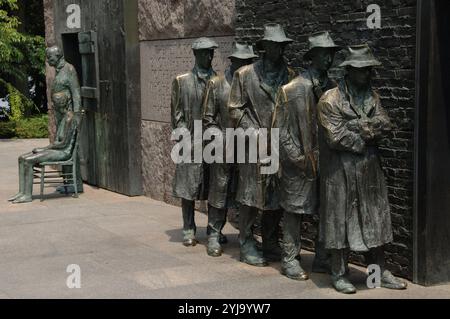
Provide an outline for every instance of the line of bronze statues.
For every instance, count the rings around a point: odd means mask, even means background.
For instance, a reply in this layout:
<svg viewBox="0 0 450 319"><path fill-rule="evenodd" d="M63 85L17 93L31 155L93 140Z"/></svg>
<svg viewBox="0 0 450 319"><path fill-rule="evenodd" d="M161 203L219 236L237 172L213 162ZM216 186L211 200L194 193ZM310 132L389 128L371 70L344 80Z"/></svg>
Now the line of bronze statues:
<svg viewBox="0 0 450 319"><path fill-rule="evenodd" d="M186 128L193 133L195 121L203 121L204 130L213 127L224 131L229 128L279 129L280 170L276 175L261 174L264 162L235 164L223 163L203 164L177 163L173 188L173 196L182 200L183 232L183 244L188 247L197 245L194 209L196 200L208 200L208 255L216 257L221 256L226 238L222 233L227 217L227 211L236 201L239 205L239 223L240 261L255 266L266 266L271 261L281 261L281 274L295 280L308 280L308 275L301 266L299 258L301 247L301 224L303 215L319 215L319 228L313 272L327 272L331 274L333 286L337 291L348 294L357 292L348 278L348 251L365 253L367 264L379 264L381 271L381 286L390 289L405 289L407 285L385 268L384 246L393 241L393 237L386 182L381 166L377 144L393 128L390 120L371 84L373 69L381 65L366 44L348 47L345 61L339 66L345 70L345 76L337 82L329 78L328 72L333 64L335 53L342 49L334 43L328 32L315 33L309 37L309 50L303 58L310 62L308 69L297 76L284 61L285 47L292 42L279 24L268 24L259 43L263 53L259 60L250 45L235 43L229 66L224 74L218 75L212 68L214 53L218 46L211 38L197 38L192 47L196 62L193 70L174 79L172 89L171 114L173 129ZM261 229L262 245L258 245L252 232L258 213L262 212Z"/></svg>

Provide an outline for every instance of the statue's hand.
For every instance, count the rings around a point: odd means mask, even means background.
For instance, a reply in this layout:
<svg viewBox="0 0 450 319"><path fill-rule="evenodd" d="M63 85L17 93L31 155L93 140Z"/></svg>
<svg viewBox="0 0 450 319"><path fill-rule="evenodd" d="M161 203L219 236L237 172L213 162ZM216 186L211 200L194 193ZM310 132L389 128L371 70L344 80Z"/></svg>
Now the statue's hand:
<svg viewBox="0 0 450 319"><path fill-rule="evenodd" d="M359 119L355 119L353 120L349 120L351 121L347 122L347 129L353 132L358 133L359 133L361 129L361 125L360 124Z"/></svg>
<svg viewBox="0 0 450 319"><path fill-rule="evenodd" d="M36 148L31 151L35 154L42 152L46 149L44 148Z"/></svg>
<svg viewBox="0 0 450 319"><path fill-rule="evenodd" d="M365 120L361 120L360 124L361 126L360 132L361 136L365 141L371 140L375 137L374 136L370 121Z"/></svg>

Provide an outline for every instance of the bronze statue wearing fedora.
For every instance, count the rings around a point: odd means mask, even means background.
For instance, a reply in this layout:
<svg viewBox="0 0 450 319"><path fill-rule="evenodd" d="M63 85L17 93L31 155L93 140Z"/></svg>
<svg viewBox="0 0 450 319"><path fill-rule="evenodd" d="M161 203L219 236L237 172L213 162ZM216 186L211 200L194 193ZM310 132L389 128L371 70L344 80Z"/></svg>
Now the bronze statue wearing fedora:
<svg viewBox="0 0 450 319"><path fill-rule="evenodd" d="M221 256L223 251L221 244L226 242L225 237L220 234L226 222L227 210L236 206L235 204L236 188L236 178L237 168L235 164L226 162L228 148L225 147L223 163L213 163L210 165L208 202L209 206L208 213L208 239L207 252L209 256L216 257ZM231 63L226 70L225 73L212 78L209 82L206 91L204 102L204 110L203 119L204 129L216 128L222 132L224 140L224 145L226 145L226 129L232 127L228 110L228 102L231 89L231 85L234 73L240 68L253 62L258 56L254 54L252 46L245 44L233 43L233 51L229 58Z"/></svg>
<svg viewBox="0 0 450 319"><path fill-rule="evenodd" d="M318 201L318 169L317 110L317 104L323 93L337 85L328 76L328 71L332 65L335 53L340 47L335 44L328 32L320 32L309 36L309 49L304 58L310 61L310 65L308 69L291 82L280 89L274 120L274 127L280 128L280 157L281 163L279 192L280 204L284 211L282 226L283 235L281 272L289 278L296 280L307 280L308 276L296 258L301 248L301 231L302 215L317 215ZM325 252L321 244L316 240L316 257L313 264L313 272L327 272L328 264Z"/></svg>
<svg viewBox="0 0 450 319"><path fill-rule="evenodd" d="M321 182L320 193L320 237L325 247L331 251L331 269L333 285L337 291L348 294L357 292L355 288L346 276L346 251L365 252L367 263L380 265L381 271L381 287L393 289L406 289L406 283L394 277L385 267L383 246L392 242L393 238L389 204L386 184L379 157L378 144L381 138L386 137L391 128L391 123L386 111L382 108L378 94L371 87L372 69L382 64L374 57L368 45L349 46L347 59L339 66L346 68L346 75L336 88L325 92L318 105L319 125L321 132L319 140L320 150L320 178Z"/></svg>
<svg viewBox="0 0 450 319"><path fill-rule="evenodd" d="M270 130L276 101L276 96L280 87L288 83L294 78L295 74L286 64L283 57L286 45L294 41L286 37L283 27L277 24L267 24L265 28L264 37L260 43L264 51L262 59L251 65L243 67L235 73L230 94L229 107L230 115L235 127L245 129L252 128L256 129L263 128ZM262 162L257 163L249 163L239 164L239 175L237 195L236 200L240 203L239 218L241 261L256 266L267 266L266 260L279 260L281 256L281 250L278 243L278 227L282 215L278 200L276 175L261 175ZM258 214L258 210L262 211L262 242L263 252L258 250L253 236L252 227Z"/></svg>
<svg viewBox="0 0 450 319"><path fill-rule="evenodd" d="M207 82L216 74L212 67L212 63L214 55L214 50L219 47L216 42L208 38L199 38L193 42L192 48L195 58L195 65L192 71L178 76L174 79L172 87L171 108L171 120L173 129L184 128L189 130L193 139L194 125L194 120L202 121L203 111L203 98ZM176 166L175 176L173 183L173 196L182 200L183 229L183 244L186 246L194 246L198 243L195 237L196 231L196 226L194 216L195 200L207 200L207 194L206 176L203 163L181 163Z"/></svg>

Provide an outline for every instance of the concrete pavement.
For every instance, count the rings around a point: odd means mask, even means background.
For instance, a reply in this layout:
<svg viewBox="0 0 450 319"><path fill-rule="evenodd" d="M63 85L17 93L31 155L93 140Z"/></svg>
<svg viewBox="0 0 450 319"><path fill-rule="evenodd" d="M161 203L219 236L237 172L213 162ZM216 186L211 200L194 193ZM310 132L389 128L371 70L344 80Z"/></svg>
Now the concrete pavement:
<svg viewBox="0 0 450 319"><path fill-rule="evenodd" d="M18 186L17 167L17 156L34 148L47 145L47 140L0 140L0 298L220 298L231 299L254 298L293 298L297 299L318 298L450 298L450 284L427 288L409 283L409 289L405 291L392 291L384 289L369 290L365 285L364 269L351 266L351 276L359 291L356 295L346 296L336 293L330 286L330 280L327 275L311 274L311 280L304 282L289 280L279 274L279 262L264 268L256 268L238 262L239 252L236 230L227 224L224 232L231 242L225 246L225 254L219 258L212 258L206 255L206 216L197 213L198 237L200 244L193 248L185 248L181 243L181 214L179 208L144 197L131 198L88 186L79 199L68 197L53 197L41 202L37 200L30 204L14 205L7 202L7 198L15 194ZM81 289L69 289L65 283L70 274L66 272L67 265L78 264L81 270ZM302 256L305 269L311 270L312 254L304 252Z"/></svg>

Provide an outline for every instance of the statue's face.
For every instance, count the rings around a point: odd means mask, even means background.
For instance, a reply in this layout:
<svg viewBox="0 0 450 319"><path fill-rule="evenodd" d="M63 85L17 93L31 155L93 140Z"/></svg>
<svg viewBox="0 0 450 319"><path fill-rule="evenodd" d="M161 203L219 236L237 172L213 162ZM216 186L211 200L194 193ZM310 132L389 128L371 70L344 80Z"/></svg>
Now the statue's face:
<svg viewBox="0 0 450 319"><path fill-rule="evenodd" d="M232 68L236 70L237 70L242 67L251 64L253 61L253 59L240 59L233 57L230 58L232 64Z"/></svg>
<svg viewBox="0 0 450 319"><path fill-rule="evenodd" d="M263 48L265 52L264 57L266 59L273 62L277 62L283 57L286 46L286 44L269 41L264 41L263 44Z"/></svg>
<svg viewBox="0 0 450 319"><path fill-rule="evenodd" d="M203 69L207 69L211 68L213 59L214 57L214 50L210 49L203 49L201 50L195 50L194 53L196 60L197 65L201 68Z"/></svg>
<svg viewBox="0 0 450 319"><path fill-rule="evenodd" d="M311 55L311 60L313 65L320 71L328 71L331 67L333 63L335 54L335 51L331 49L327 48L315 48Z"/></svg>
<svg viewBox="0 0 450 319"><path fill-rule="evenodd" d="M60 56L58 52L54 51L48 51L46 55L47 57L48 64L53 67L57 66L58 62L60 58Z"/></svg>
<svg viewBox="0 0 450 319"><path fill-rule="evenodd" d="M353 83L357 85L363 86L369 84L372 77L372 72L373 68L371 67L357 68L349 66L348 68L347 66L347 75L352 82Z"/></svg>

